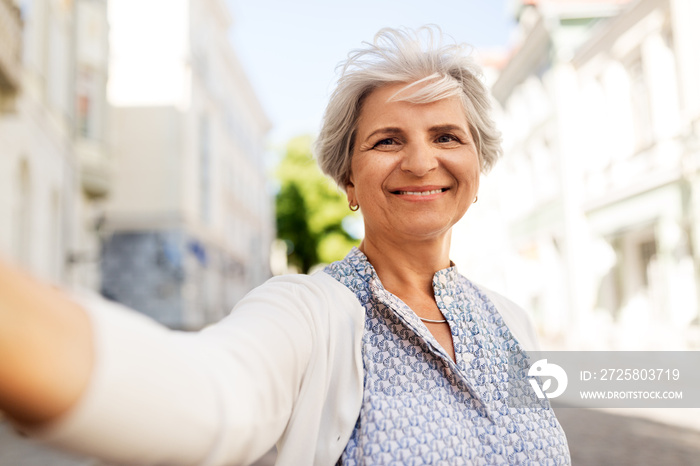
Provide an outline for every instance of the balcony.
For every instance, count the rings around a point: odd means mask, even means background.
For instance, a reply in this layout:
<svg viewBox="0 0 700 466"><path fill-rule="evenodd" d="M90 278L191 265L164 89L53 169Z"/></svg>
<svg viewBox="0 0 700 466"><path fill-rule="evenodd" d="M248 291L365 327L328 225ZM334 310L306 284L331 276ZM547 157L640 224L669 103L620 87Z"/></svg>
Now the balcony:
<svg viewBox="0 0 700 466"><path fill-rule="evenodd" d="M12 97L18 92L20 83L21 63L21 46L22 22L19 9L15 6L12 0L0 0L0 98Z"/></svg>
<svg viewBox="0 0 700 466"><path fill-rule="evenodd" d="M111 171L111 167L106 148L100 143L81 138L75 142L75 151L80 164L80 179L84 194L89 198L94 199L98 199L106 197L110 193Z"/></svg>

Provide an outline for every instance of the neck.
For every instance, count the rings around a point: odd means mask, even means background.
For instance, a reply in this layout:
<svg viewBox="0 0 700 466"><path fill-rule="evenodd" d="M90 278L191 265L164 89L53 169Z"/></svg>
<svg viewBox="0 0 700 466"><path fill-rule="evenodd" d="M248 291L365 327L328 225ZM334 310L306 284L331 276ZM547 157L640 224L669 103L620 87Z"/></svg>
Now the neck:
<svg viewBox="0 0 700 466"><path fill-rule="evenodd" d="M402 299L415 293L423 293L433 296L432 282L435 272L450 266L449 254L451 230L440 237L408 242L398 242L391 239L379 238L367 235L360 246L360 250L365 254L376 271L385 288Z"/></svg>

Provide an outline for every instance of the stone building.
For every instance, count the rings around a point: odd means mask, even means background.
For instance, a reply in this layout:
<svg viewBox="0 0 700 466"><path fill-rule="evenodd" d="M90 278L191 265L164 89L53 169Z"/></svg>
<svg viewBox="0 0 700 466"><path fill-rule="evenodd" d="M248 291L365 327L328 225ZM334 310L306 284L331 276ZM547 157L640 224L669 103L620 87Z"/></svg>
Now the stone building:
<svg viewBox="0 0 700 466"><path fill-rule="evenodd" d="M514 272L504 278L510 295L535 311L541 331L571 347L653 348L692 347L698 344L698 284L700 217L698 187L700 116L700 57L695 49L699 41L700 4L691 0L584 1L514 1L521 39L491 88L501 106L505 152L498 188L510 250L507 269Z"/></svg>
<svg viewBox="0 0 700 466"><path fill-rule="evenodd" d="M270 125L226 36L232 19L223 0L121 0L110 4L111 45L112 53L109 98L111 105L111 146L114 156L113 190L106 207L102 271L102 291L105 296L120 301L174 328L195 329L223 317L243 294L270 276L269 251L275 233L271 197L267 188L264 161L264 139Z"/></svg>
<svg viewBox="0 0 700 466"><path fill-rule="evenodd" d="M0 234L0 251L41 277L60 283L97 288L99 281L99 220L102 200L109 193L109 160L105 142L106 110L105 85L107 74L107 41L108 31L105 0L76 0L72 2L50 0L18 1L1 0L0 5L0 146L0 216L4 219Z"/></svg>

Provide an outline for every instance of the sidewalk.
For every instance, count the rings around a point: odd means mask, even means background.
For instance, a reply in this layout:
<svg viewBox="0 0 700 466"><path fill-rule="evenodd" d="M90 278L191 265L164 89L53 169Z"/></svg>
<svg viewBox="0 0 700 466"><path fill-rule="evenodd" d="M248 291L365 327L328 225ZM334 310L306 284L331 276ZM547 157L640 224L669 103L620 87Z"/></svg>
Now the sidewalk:
<svg viewBox="0 0 700 466"><path fill-rule="evenodd" d="M700 430L669 424L614 411L573 408L557 408L557 415L567 435L571 452L572 461L575 466L659 466L683 466L700 464ZM48 448L31 440L17 436L7 423L0 421L0 466L109 466L94 459L83 458ZM274 452L270 452L253 466L273 466L275 457Z"/></svg>
<svg viewBox="0 0 700 466"><path fill-rule="evenodd" d="M557 408L555 411L568 439L573 465L578 466L659 466L683 466L700 465L700 431L690 427L665 423L650 419L650 413L639 412L645 417L634 416L632 411L573 408ZM683 418L681 410L676 410L677 419ZM687 414L694 413L690 409Z"/></svg>
<svg viewBox="0 0 700 466"><path fill-rule="evenodd" d="M47 447L27 438L19 436L9 424L0 418L0 466L109 466L108 464L95 459L87 458L70 454ZM274 452L270 452L252 466L273 466L276 456Z"/></svg>
<svg viewBox="0 0 700 466"><path fill-rule="evenodd" d="M84 458L58 451L42 445L30 439L19 436L9 424L0 417L0 466L107 466L93 459Z"/></svg>

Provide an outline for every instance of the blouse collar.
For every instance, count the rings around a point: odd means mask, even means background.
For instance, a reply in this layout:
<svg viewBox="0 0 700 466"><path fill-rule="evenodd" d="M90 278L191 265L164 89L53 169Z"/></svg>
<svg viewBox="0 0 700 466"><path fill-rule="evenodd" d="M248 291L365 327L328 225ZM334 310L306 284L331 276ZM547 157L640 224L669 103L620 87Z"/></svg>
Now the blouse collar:
<svg viewBox="0 0 700 466"><path fill-rule="evenodd" d="M383 286L374 268L365 254L358 247L353 247L346 257L346 261L353 264L359 276L365 281L369 283L376 283ZM434 288L450 287L456 280L458 273L456 265L451 261L451 266L437 271L433 277L433 284Z"/></svg>

